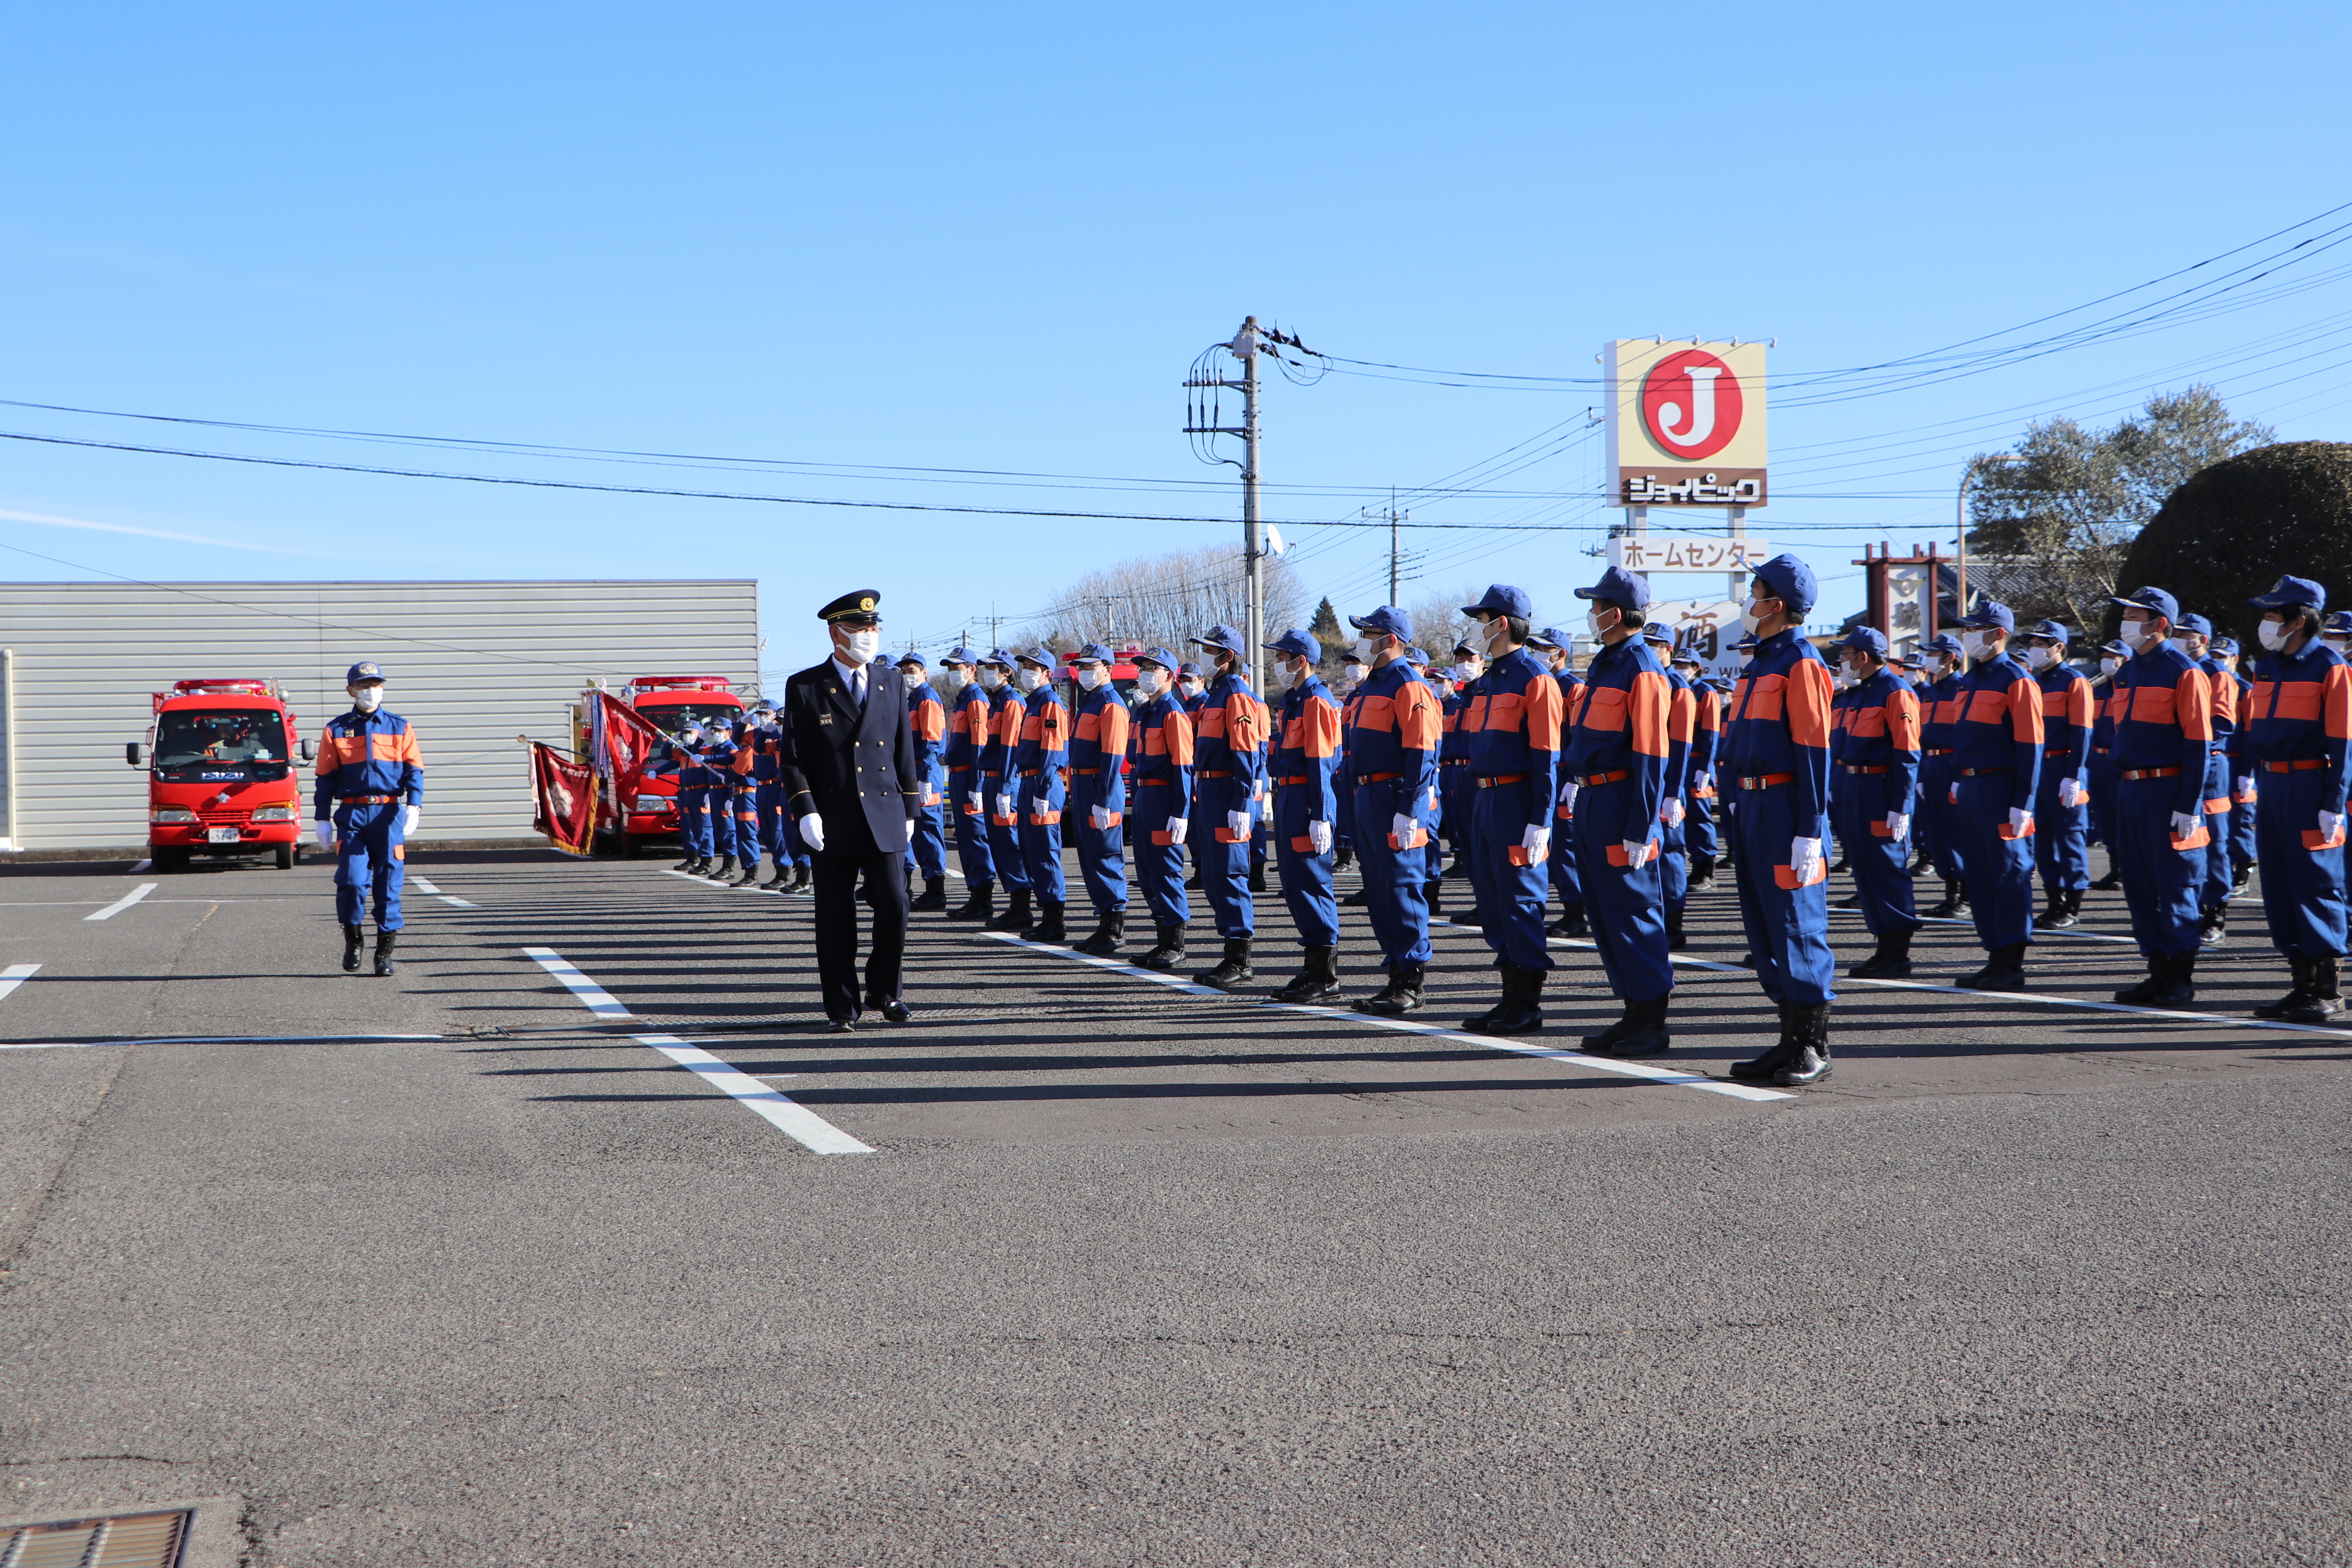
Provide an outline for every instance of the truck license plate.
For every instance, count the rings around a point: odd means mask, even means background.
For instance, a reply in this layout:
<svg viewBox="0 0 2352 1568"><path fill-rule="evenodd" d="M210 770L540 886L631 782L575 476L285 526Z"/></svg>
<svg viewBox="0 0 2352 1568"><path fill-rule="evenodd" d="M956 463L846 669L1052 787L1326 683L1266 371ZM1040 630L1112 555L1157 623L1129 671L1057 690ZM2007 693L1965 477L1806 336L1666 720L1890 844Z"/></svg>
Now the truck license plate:
<svg viewBox="0 0 2352 1568"><path fill-rule="evenodd" d="M235 827L213 827L208 830L208 842L215 844L232 844L239 842L241 837L241 831Z"/></svg>

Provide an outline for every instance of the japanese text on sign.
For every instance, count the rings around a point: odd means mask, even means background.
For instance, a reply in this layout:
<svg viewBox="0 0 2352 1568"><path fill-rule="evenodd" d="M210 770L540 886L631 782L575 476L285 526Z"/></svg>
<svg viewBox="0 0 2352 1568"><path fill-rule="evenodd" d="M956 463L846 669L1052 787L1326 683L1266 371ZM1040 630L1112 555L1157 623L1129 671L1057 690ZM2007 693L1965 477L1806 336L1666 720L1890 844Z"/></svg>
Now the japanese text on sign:
<svg viewBox="0 0 2352 1568"><path fill-rule="evenodd" d="M1633 474L1623 478L1622 501L1627 504L1761 505L1764 494L1762 479L1751 476L1723 482L1715 471L1670 482L1654 474Z"/></svg>
<svg viewBox="0 0 2352 1568"><path fill-rule="evenodd" d="M1751 571L1772 557L1772 549L1767 541L1751 537L1716 539L1628 535L1609 540L1610 564L1633 572L1719 572Z"/></svg>

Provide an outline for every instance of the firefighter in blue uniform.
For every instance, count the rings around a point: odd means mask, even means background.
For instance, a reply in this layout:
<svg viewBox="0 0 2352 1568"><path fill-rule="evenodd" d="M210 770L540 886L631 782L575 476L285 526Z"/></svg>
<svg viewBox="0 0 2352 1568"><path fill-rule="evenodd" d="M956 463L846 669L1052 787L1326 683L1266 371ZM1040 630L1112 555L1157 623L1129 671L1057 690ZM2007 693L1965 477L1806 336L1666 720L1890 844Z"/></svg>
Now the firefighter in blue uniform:
<svg viewBox="0 0 2352 1568"><path fill-rule="evenodd" d="M2226 942L2227 904L2234 894L2227 848L2231 825L2225 819L2232 815L2227 746L2236 722L2237 683L2210 654L2208 646L2213 631L2209 618L2190 612L2180 616L2172 637L2205 676L2211 689L2212 740L2209 751L2202 806L2210 840L2206 858L2204 880L2200 890L2200 942L2208 946Z"/></svg>
<svg viewBox="0 0 2352 1568"><path fill-rule="evenodd" d="M716 713L704 722L705 741L702 754L706 776L706 802L710 838L717 861L699 874L720 882L731 882L738 868L732 797L733 764L736 755L731 719Z"/></svg>
<svg viewBox="0 0 2352 1568"><path fill-rule="evenodd" d="M420 821L423 772L416 737L409 721L381 707L386 679L377 663L362 660L348 668L345 688L354 706L325 725L315 759L314 819L318 843L336 855L336 909L343 937L342 969L349 973L359 970L365 919L372 895L377 931L373 970L377 976L392 975L398 932L403 929L402 900L406 842Z"/></svg>
<svg viewBox="0 0 2352 1568"><path fill-rule="evenodd" d="M1469 846L1472 809L1465 796L1469 776L1469 737L1461 728L1462 715L1473 699L1475 685L1486 668L1482 653L1465 641L1455 646L1444 682L1432 678L1431 684L1440 698L1443 729L1439 781L1443 841L1451 855L1451 862L1439 879L1470 879ZM1438 912L1441 889L1435 881L1431 886L1432 913Z"/></svg>
<svg viewBox="0 0 2352 1568"><path fill-rule="evenodd" d="M1661 624L1647 623L1643 635L1665 672L1669 687L1668 736L1669 753L1660 816L1660 869L1663 911L1669 952L1684 951L1687 944L1684 928L1689 878L1687 840L1689 759L1696 735L1696 700L1688 679L1673 666L1674 634Z"/></svg>
<svg viewBox="0 0 2352 1568"><path fill-rule="evenodd" d="M1136 678L1131 717L1135 744L1131 819L1137 879L1155 925L1155 946L1137 960L1139 966L1171 973L1185 960L1190 908L1183 876L1183 846L1189 835L1194 753L1192 718L1175 689L1180 660L1168 649L1154 647L1135 657Z"/></svg>
<svg viewBox="0 0 2352 1568"><path fill-rule="evenodd" d="M2200 945L2200 902L2211 837L2205 810L2205 780L2213 741L2211 682L2182 646L2168 636L2179 615L2176 597L2161 588L2145 587L2112 601L2123 606L2122 637L2134 652L2116 676L2115 762L2119 773L2116 845L2133 933L2149 967L2146 981L2116 993L2116 1000L2133 1005L2176 1008L2194 1000L2194 970Z"/></svg>
<svg viewBox="0 0 2352 1568"><path fill-rule="evenodd" d="M1322 647L1307 632L1294 627L1265 646L1273 657L1274 679L1286 689L1274 719L1268 773L1272 792L1271 830L1281 891L1304 949L1302 969L1274 998L1287 1003L1318 1003L1338 995L1339 914L1331 882L1338 816L1334 773L1340 749L1341 708L1316 672Z"/></svg>
<svg viewBox="0 0 2352 1568"><path fill-rule="evenodd" d="M990 705L985 735L982 742L977 777L983 803L991 859L1010 897L1004 912L986 920L986 929L1020 931L1032 924L1032 889L1020 841L1013 753L1018 745L1025 708L1013 680L1013 657L1002 648L993 649L978 663L979 680Z"/></svg>
<svg viewBox="0 0 2352 1568"><path fill-rule="evenodd" d="M772 704L764 700L752 710L748 742L751 749L752 793L758 838L772 866L771 878L760 886L770 891L786 891L795 866L785 838L793 831L781 784L781 729Z"/></svg>
<svg viewBox="0 0 2352 1568"><path fill-rule="evenodd" d="M725 798L730 815L740 874L730 885L740 887L756 884L764 843L760 833L756 775L761 736L748 712L740 723L726 772L721 777L721 791L714 791L714 798Z"/></svg>
<svg viewBox="0 0 2352 1568"><path fill-rule="evenodd" d="M1218 964L1195 977L1202 984L1224 990L1253 979L1251 955L1255 927L1254 901L1246 880L1254 805L1265 756L1261 744L1265 711L1247 682L1242 635L1221 624L1191 641L1204 650L1215 672L1196 710L1193 823L1187 841L1223 949Z"/></svg>
<svg viewBox="0 0 2352 1568"><path fill-rule="evenodd" d="M1956 984L1975 990L2021 991L2027 987L2022 960L2032 939L2034 805L2042 769L2045 735L2041 689L2008 646L2015 628L2013 612L1999 601L1980 600L1977 610L1962 619L1963 648L1973 664L1961 683L1948 799L1965 868L1968 897L1979 941L1990 955L1984 967Z"/></svg>
<svg viewBox="0 0 2352 1568"><path fill-rule="evenodd" d="M1965 674L1965 655L1958 637L1942 632L1923 646L1923 681L1917 689L1921 705L1923 746L1919 817L1931 866L1944 884L1944 900L1928 912L1933 918L1954 919L1969 912L1961 839L1951 798L1959 713L1965 701L1960 686Z"/></svg>
<svg viewBox="0 0 2352 1568"><path fill-rule="evenodd" d="M1573 786L1563 771L1556 781L1549 868L1549 882L1561 905L1561 916L1546 928L1548 935L1579 939L1589 933L1573 828ZM1584 684L1571 666L1571 637L1556 627L1544 627L1529 638L1528 645L1546 664L1561 693L1563 723L1573 715Z"/></svg>
<svg viewBox="0 0 2352 1568"><path fill-rule="evenodd" d="M2059 622L2044 619L2025 635L2025 660L2040 691L2043 716L2043 759L2034 807L2034 859L2048 903L2036 924L2043 929L2063 929L2077 924L2082 896L2088 887L2089 758L2095 721L2095 700L2089 681L2065 661L2073 632Z"/></svg>
<svg viewBox="0 0 2352 1568"><path fill-rule="evenodd" d="M1672 1046L1665 1017L1675 983L1664 919L1660 829L1670 752L1671 688L1664 670L1640 631L1650 599L1646 580L1612 565L1594 586L1575 591L1591 603L1587 614L1591 636L1601 646L1585 670L1585 686L1562 749L1562 771L1576 787L1572 800L1580 867L1593 941L1624 1014L1614 1025L1580 1041L1585 1051L1632 1057L1660 1055Z"/></svg>
<svg viewBox="0 0 2352 1568"><path fill-rule="evenodd" d="M2352 737L2352 670L2336 651L2318 639L2326 592L2316 582L2288 576L2250 602L2263 614L2259 633L2263 653L2244 713L2245 764L2258 772L2265 795L2257 823L2264 910L2273 942L2289 960L2294 988L2278 1001L2254 1008L2255 1016L2315 1026L2336 1023L2344 1014L2339 975L2347 939L2346 873L2347 737Z"/></svg>
<svg viewBox="0 0 2352 1568"><path fill-rule="evenodd" d="M2113 640L2099 647L2099 676L2092 681L2095 712L2086 773L2090 795L2090 837L2106 849L2109 869L2087 890L2112 890L2121 887L2121 858L2116 847L2116 812L2119 778L2114 759L2115 728L2121 689L2115 679L2131 654L2120 640Z"/></svg>
<svg viewBox="0 0 2352 1568"><path fill-rule="evenodd" d="M1418 1010L1423 1004L1426 967L1433 955L1424 887L1428 875L1428 847L1435 838L1442 720L1436 697L1407 659L1412 626L1405 611L1385 605L1349 622L1357 632L1356 651L1371 670L1349 705L1345 742L1357 855L1364 882L1366 910L1389 981L1381 991L1361 1004L1366 1010L1393 1016Z"/></svg>
<svg viewBox="0 0 2352 1568"><path fill-rule="evenodd" d="M2257 838L2259 785L2245 737L2252 682L2242 670L2239 643L2234 638L2220 637L2210 643L2210 655L2236 685L2235 712L2238 717L2224 749L2231 806L2228 848L2233 898L2247 891L2258 859Z"/></svg>
<svg viewBox="0 0 2352 1568"><path fill-rule="evenodd" d="M1012 795L1022 861L1039 915L1034 924L1012 928L1002 919L994 924L1001 929L1016 929L1024 939L1049 945L1066 942L1066 887L1062 858L1062 819L1066 799L1071 724L1069 711L1051 681L1056 661L1051 650L1036 646L1015 656L1015 683L1022 695L1017 734L1005 786Z"/></svg>
<svg viewBox="0 0 2352 1568"><path fill-rule="evenodd" d="M1779 1011L1780 1034L1773 1047L1729 1069L1735 1078L1796 1087L1822 1082L1832 1072L1828 1018L1835 995L1826 895L1832 677L1817 651L1801 636L1803 618L1817 601L1818 583L1806 563L1784 553L1757 568L1742 619L1758 644L1736 687L1725 724L1720 777L1734 799L1727 824L1745 933L1759 985Z"/></svg>
<svg viewBox="0 0 2352 1568"><path fill-rule="evenodd" d="M1690 870L1685 894L1711 889L1719 847L1716 808L1719 794L1715 776L1720 744L1724 707L1722 694L1707 679L1696 654L1685 647L1675 651L1669 667L1688 687L1696 709L1686 769L1685 837Z"/></svg>
<svg viewBox="0 0 2352 1568"><path fill-rule="evenodd" d="M712 868L716 851L710 795L714 777L703 755L711 742L701 722L688 718L674 736L671 757L676 768L676 796L682 843L687 858L677 869L698 876Z"/></svg>
<svg viewBox="0 0 2352 1568"><path fill-rule="evenodd" d="M981 782L981 759L989 742L992 709L988 692L976 678L977 658L970 647L958 646L942 659L942 673L952 689L941 755L947 776L946 809L952 823L968 899L949 914L950 921L987 921L992 917L996 871L988 830L986 793Z"/></svg>
<svg viewBox="0 0 2352 1568"><path fill-rule="evenodd" d="M1097 918L1096 930L1076 945L1077 951L1098 956L1113 956L1123 945L1129 893L1125 858L1129 810L1124 768L1129 747L1131 712L1110 678L1115 654L1104 644L1089 642L1070 657L1077 693L1067 753L1070 780L1067 808L1082 879Z"/></svg>
<svg viewBox="0 0 2352 1568"><path fill-rule="evenodd" d="M2352 662L2352 611L2339 611L2328 616L2325 621L2321 634L2322 644L2335 650L2341 658Z"/></svg>
<svg viewBox="0 0 2352 1568"><path fill-rule="evenodd" d="M1474 896L1501 981L1501 997L1495 1006L1465 1021L1466 1030L1501 1036L1534 1034L1543 1027L1540 996L1551 964L1545 926L1550 848L1565 704L1555 675L1528 646L1533 608L1528 595L1517 586L1497 584L1461 612L1476 623L1471 637L1484 641L1472 699L1456 731L1464 736L1466 778L1459 796L1472 820L1463 838L1468 848Z"/></svg>
<svg viewBox="0 0 2352 1568"><path fill-rule="evenodd" d="M1889 659L1885 637L1874 627L1861 626L1849 633L1839 651L1851 679L1843 746L1835 766L1843 776L1837 802L1862 915L1877 945L1873 954L1848 972L1863 978L1906 978L1910 975L1909 946L1919 926L1907 865L1920 760L1922 723L1918 698Z"/></svg>
<svg viewBox="0 0 2352 1568"><path fill-rule="evenodd" d="M910 912L941 912L947 910L944 808L946 778L944 754L947 733L947 710L929 681L927 663L920 654L910 649L896 662L907 688L909 724L914 739L921 785L912 837L908 847L908 872ZM925 880L921 895L912 893L913 879L919 872Z"/></svg>
<svg viewBox="0 0 2352 1568"><path fill-rule="evenodd" d="M1441 729L1441 773L1433 816L1424 849L1425 871L1423 889L1428 912L1433 919L1442 916L1440 888L1444 868L1445 812L1442 773L1443 736ZM1407 647L1403 657L1413 674L1429 687L1442 711L1444 701L1453 684L1437 671L1430 656L1419 646ZM1475 905L1466 918L1451 923L1475 926L1478 921Z"/></svg>

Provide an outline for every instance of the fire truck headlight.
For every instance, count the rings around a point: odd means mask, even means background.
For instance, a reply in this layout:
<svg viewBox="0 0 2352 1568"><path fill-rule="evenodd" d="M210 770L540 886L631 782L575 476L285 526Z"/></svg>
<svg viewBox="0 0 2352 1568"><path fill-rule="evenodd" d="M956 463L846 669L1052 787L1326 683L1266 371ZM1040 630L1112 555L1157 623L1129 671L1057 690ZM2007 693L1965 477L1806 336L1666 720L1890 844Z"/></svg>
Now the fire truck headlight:
<svg viewBox="0 0 2352 1568"><path fill-rule="evenodd" d="M291 805L277 805L257 807L251 814L251 820L256 823L271 822L289 822L296 820L296 811Z"/></svg>
<svg viewBox="0 0 2352 1568"><path fill-rule="evenodd" d="M656 814L673 811L676 805L672 797L662 795L640 795L633 798L632 808L633 812Z"/></svg>
<svg viewBox="0 0 2352 1568"><path fill-rule="evenodd" d="M194 823L199 820L195 812L189 808L178 807L162 807L151 811L151 822L157 824L176 824Z"/></svg>

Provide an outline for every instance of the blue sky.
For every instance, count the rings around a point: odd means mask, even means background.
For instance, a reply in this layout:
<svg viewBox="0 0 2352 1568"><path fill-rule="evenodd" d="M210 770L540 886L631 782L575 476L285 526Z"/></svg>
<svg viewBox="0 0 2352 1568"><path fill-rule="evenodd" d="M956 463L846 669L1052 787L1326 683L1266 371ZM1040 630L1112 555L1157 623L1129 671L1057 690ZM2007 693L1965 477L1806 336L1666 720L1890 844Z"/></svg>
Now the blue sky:
<svg viewBox="0 0 2352 1568"><path fill-rule="evenodd" d="M10 5L0 16L0 398L270 425L790 460L805 469L566 460L0 408L5 431L311 460L822 498L1237 518L1229 470L1197 465L1180 432L1186 366L1252 311L1354 360L1574 378L1608 336L1775 337L1774 377L1884 361L2011 327L2166 273L2352 201L2339 95L2285 70L2352 46L2352 9L2279 4L2216 18L2189 5L1745 6L645 7L414 5L398 8ZM1034 610L1092 566L1232 536L1233 523L1075 521L714 501L434 482L0 440L0 570L23 578L639 576L758 576L776 671L816 657L815 605L849 587L880 586L895 639ZM2203 378L2291 438L2342 438L2352 425L2352 289L2321 255L2230 297L2231 309L1928 386L1773 409L1775 502L1753 526L1816 561L1829 616L1859 603L1859 544L1948 537L1958 466L2049 413L2107 421L2153 390ZM1269 516L1346 519L1382 487L1420 488L1547 431L1544 460L1497 482L1557 497L1428 496L1418 520L1573 523L1576 531L1424 533L1424 589L1516 580L1563 619L1601 529L1597 438L1571 442L1593 389L1473 390L1338 374L1265 401ZM1290 528L1306 581L1358 611L1381 598L1377 534ZM867 465L1111 478L1018 482L865 471Z"/></svg>

